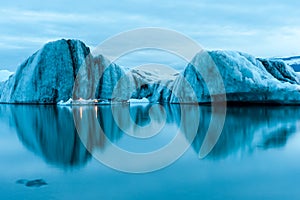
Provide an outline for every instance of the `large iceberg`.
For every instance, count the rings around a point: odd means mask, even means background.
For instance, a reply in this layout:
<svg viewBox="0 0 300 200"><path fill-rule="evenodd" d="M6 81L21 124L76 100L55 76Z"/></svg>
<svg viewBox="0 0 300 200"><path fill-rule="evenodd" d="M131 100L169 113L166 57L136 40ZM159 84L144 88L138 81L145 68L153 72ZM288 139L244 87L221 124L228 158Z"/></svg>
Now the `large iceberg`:
<svg viewBox="0 0 300 200"><path fill-rule="evenodd" d="M103 91L112 91L111 77L117 74L115 80L121 76L123 70L117 66L113 64L108 68L103 66L110 64L107 60L100 56L94 58L90 53L90 49L84 45L85 44L78 40L66 40L62 39L57 41L48 43L41 49L34 54L21 64L15 74L12 76L5 82L0 85L0 102L5 103L24 103L47 104L52 104L69 100L73 95L75 99L87 97L92 98L106 98L106 93ZM90 87L90 85L100 89L101 91L97 97L87 93L86 87ZM93 78L100 73L101 69L106 69L103 77L99 82L99 79L95 80ZM81 87L76 87L77 90L73 93L73 85L81 85ZM79 73L81 78L82 79L75 79Z"/></svg>
<svg viewBox="0 0 300 200"><path fill-rule="evenodd" d="M214 96L222 95L224 92L223 88L216 84L218 80L215 79L215 75L211 73L213 66L204 64L209 62L212 59L220 74L223 82L226 93L226 98L228 102L269 103L292 104L298 104L300 101L300 83L298 74L289 66L280 60L264 59L258 59L248 54L231 51L213 51L208 52L209 56L201 53L197 54L190 64L186 68L183 73L175 82L174 91L179 90L186 95L185 99L190 99L190 89L186 87L182 87L182 79L186 80L191 86L196 94L198 102L207 103L211 101L211 97ZM202 74L209 76L206 83L204 80ZM207 85L208 85L213 89L213 93L209 92ZM200 61L203 65L199 66ZM201 66L201 70L197 69Z"/></svg>
<svg viewBox="0 0 300 200"><path fill-rule="evenodd" d="M226 95L226 100L231 102L297 104L300 102L300 77L293 69L282 61L277 59L259 59L247 54L233 51L221 51L199 52L187 66L181 74L172 70L147 67L127 70L111 62L101 55L93 56L83 42L76 40L66 40L62 39L47 44L21 64L15 74L11 76L7 81L0 83L0 103L22 103L55 104L59 102L66 102L71 99L78 101L85 99L94 102L105 102L118 101L127 102L131 99L141 99L146 98L149 102L188 103L194 102L205 103L217 100L224 101L225 99L215 97Z"/></svg>
<svg viewBox="0 0 300 200"><path fill-rule="evenodd" d="M21 64L14 75L7 80L3 87L2 93L0 98L1 102L10 103L55 103L61 100L68 100L72 94L72 89L76 72L85 58L89 53L89 49L84 46L84 44L79 41L64 40L60 40L55 42L51 42L45 45L42 49L38 51Z"/></svg>

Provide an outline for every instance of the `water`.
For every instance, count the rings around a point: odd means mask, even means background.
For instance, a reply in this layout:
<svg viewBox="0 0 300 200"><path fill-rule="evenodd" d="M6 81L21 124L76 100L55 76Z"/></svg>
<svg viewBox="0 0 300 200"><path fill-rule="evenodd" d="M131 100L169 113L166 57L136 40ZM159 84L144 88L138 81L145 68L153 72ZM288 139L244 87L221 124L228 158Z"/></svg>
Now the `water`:
<svg viewBox="0 0 300 200"><path fill-rule="evenodd" d="M203 159L199 159L199 152L204 140L211 115L211 110L209 106L195 106L187 105L181 110L179 105L154 106L151 110L152 119L148 116L151 106L137 105L130 107L126 105L117 105L113 106L116 116L115 121L110 106L90 106L70 108L66 107L22 105L0 105L0 195L1 199L81 199L85 198L94 199L179 199L298 199L300 195L299 185L300 175L300 142L299 125L300 107L271 107L261 106L239 107L229 107L223 131L212 151ZM182 157L169 166L155 172L140 174L125 173L110 168L96 160L86 149L104 152L108 151L110 141L117 146L132 152L144 153L162 148L177 136L183 141L189 141L191 132L197 121L194 113L199 108L200 123L197 135L191 146ZM101 126L106 135L93 134L93 125ZM145 128L152 123L153 127L148 127L149 132L158 132L148 136L148 131L140 132L135 124ZM78 134L74 122L73 113L79 120L77 126L85 129ZM146 134L144 139L138 138L139 134ZM115 122L119 120L122 126L120 129ZM120 164L128 162L124 159L120 158ZM129 131L133 135L127 135L124 131ZM133 162L132 165L140 165Z"/></svg>

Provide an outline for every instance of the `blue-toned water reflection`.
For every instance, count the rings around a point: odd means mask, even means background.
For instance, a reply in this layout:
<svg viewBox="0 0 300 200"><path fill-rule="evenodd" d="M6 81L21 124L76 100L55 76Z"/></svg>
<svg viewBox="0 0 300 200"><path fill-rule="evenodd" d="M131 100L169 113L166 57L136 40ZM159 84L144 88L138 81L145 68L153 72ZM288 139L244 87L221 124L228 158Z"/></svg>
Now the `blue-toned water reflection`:
<svg viewBox="0 0 300 200"><path fill-rule="evenodd" d="M206 133L211 117L211 108L207 106L199 106L200 116L200 122L195 121L193 116L194 105L184 105L185 109L181 110L179 105L165 105L152 109L152 123L159 124L165 122L164 126L159 133L147 139L132 137L119 128L112 113L110 105L97 106L69 107L22 105L0 105L1 151L0 158L3 162L1 167L2 173L0 182L3 190L9 186L11 193L16 186L11 186L16 180L29 177L52 179L58 182L60 177L71 186L63 186L67 192L69 188L81 188L80 184L75 184L72 180L82 181L86 178L94 183L89 190L96 192L95 183L107 189L101 191L104 197L115 197L120 199L166 197L172 197L174 188L183 187L183 191L177 191L173 197L207 198L222 185L230 183L234 188L225 185L220 195L216 199L225 197L240 198L246 196L256 198L263 194L267 197L275 199L267 184L275 188L279 187L278 183L286 190L276 193L278 199L285 197L293 198L299 194L293 190L297 183L292 180L300 175L300 163L295 160L300 151L299 144L299 125L300 107L251 106L247 107L228 107L226 119L223 131L217 143L207 157L199 159L198 155ZM184 156L172 166L161 171L139 176L120 173L109 169L93 159L90 152L86 150L85 145L105 151L108 140L129 151L138 152L148 152L162 147L170 142L180 128L185 140L191 139L189 133L191 125L199 122L198 132L190 148ZM135 125L146 126L151 123L149 111L152 105L137 105L131 106L123 104L117 106L117 118L122 119L123 128L134 131ZM93 133L93 129L86 131L79 137L74 124L73 113L85 116L90 120L87 128L97 123L101 126L106 137L100 134ZM124 191L132 192L133 187L142 192L141 196L118 196L108 189L116 184L113 179L123 182L136 180L137 182L125 187ZM260 185L261 189L251 194L245 188L253 192L255 187L254 178L267 185ZM105 183L99 179L94 180L91 174L97 174L107 178ZM151 193L151 188L147 190L141 185L142 181L148 187L154 187L158 195ZM22 148L13 137L14 132L21 143L29 152ZM158 189L153 185L157 184L161 187L163 183L170 187ZM61 191L57 194L69 197L74 197ZM83 144L80 138L85 137L88 144ZM9 192L3 192L4 197L9 197ZM195 185L197 182L202 186L201 190ZM262 177L264 171L270 178ZM37 174L41 174L45 177L33 177ZM40 193L32 195L38 199ZM98 166L102 166L100 171L95 170ZM52 169L62 170L62 174L58 172ZM156 183L159 175L161 183ZM50 182L48 188L55 187ZM181 119L180 115L184 115L184 120ZM233 157L239 160L231 161ZM205 178L210 173L210 179ZM208 181L205 187L203 181ZM56 190L52 188L50 194ZM185 178L179 174L185 174ZM44 160L39 162L38 158ZM127 109L131 114L126 113Z"/></svg>
<svg viewBox="0 0 300 200"><path fill-rule="evenodd" d="M12 129L15 129L20 140L27 149L44 158L46 162L62 167L74 167L83 165L90 159L90 155L80 140L74 124L73 116L71 108L67 107L20 105L0 105L2 121L6 121ZM289 137L296 133L298 124L298 116L300 116L300 108L294 107L279 107L254 106L250 107L229 107L227 113L225 124L221 135L216 145L208 156L207 159L220 159L232 154L243 153L252 153L255 149L259 149L263 150L271 148L279 148L284 147ZM184 105L185 122L181 122L180 118L181 112L179 105L172 105L166 104L162 108L154 109L155 116L152 120L157 122L166 121L165 128L155 136L148 139L141 140L129 136L121 130L115 120L111 110L111 106L106 105L96 107L92 106L74 107L75 112L79 111L88 116L89 123L85 124L85 128L94 127L93 123L98 123L104 131L106 138L97 133L93 132L94 129L87 130L84 137L88 138L89 145L95 148L100 148L105 151L105 138L125 148L130 144L129 148L137 151L152 150L163 147L176 135L181 123L185 123L181 127L186 137L189 137L189 128L191 124L196 123L193 118L194 105ZM119 104L121 105L116 105L118 110L117 117L130 129L137 124L142 126L150 123L149 112L151 105L138 105L132 106ZM192 146L195 152L198 153L203 142L211 117L211 108L208 106L200 106L200 118L198 131ZM160 117L166 112L166 119ZM129 108L130 116L128 116L126 112ZM132 119L135 124L130 121ZM135 149L135 145L139 147Z"/></svg>

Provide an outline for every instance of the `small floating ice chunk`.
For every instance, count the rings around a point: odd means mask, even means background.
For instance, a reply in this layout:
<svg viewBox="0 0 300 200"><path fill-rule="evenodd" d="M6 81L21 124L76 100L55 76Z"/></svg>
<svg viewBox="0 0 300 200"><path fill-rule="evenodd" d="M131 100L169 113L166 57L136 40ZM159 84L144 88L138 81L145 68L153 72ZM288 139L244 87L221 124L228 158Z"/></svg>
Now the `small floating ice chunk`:
<svg viewBox="0 0 300 200"><path fill-rule="evenodd" d="M131 103L134 104L142 104L140 103L145 104L149 103L149 100L147 98L143 98L141 99L129 99L127 102L131 104Z"/></svg>
<svg viewBox="0 0 300 200"><path fill-rule="evenodd" d="M61 100L61 101L56 104L62 106L67 106L72 104L73 101L71 97L70 99L65 102Z"/></svg>

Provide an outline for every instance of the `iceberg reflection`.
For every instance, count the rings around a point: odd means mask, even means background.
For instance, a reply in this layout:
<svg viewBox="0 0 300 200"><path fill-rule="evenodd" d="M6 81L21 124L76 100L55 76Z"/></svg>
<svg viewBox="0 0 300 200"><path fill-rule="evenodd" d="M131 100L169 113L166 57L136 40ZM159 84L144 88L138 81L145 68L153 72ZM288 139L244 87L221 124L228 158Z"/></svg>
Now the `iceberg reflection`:
<svg viewBox="0 0 300 200"><path fill-rule="evenodd" d="M91 156L82 143L79 138L73 122L73 118L71 112L68 108L62 108L54 106L16 105L0 105L0 114L1 112L0 120L7 122L11 128L15 129L20 140L26 148L44 159L48 163L63 168L78 167L83 165L88 161Z"/></svg>
<svg viewBox="0 0 300 200"><path fill-rule="evenodd" d="M129 130L134 133L137 129L145 127L152 123L155 125L155 131L160 130L159 135L169 131L168 129L160 129L160 125L175 125L180 131L186 141L192 143L192 147L198 155L204 140L211 118L211 108L207 106L183 105L183 110L180 109L180 105L172 104L168 104L159 106L147 105L139 105L131 106L127 104L119 104L117 105L89 106L73 106L73 113L70 107L43 106L23 105L0 105L0 120L6 123L17 132L19 138L26 148L40 156L48 163L62 168L79 167L85 165L91 157L90 153L85 146L90 150L95 149L105 151L108 140L113 143L121 141L125 135L124 129ZM252 153L257 150L261 150L284 147L289 137L298 131L298 116L300 116L300 109L297 107L283 107L252 106L248 107L228 107L226 119L223 131L217 143L206 158L215 160L227 158L230 155L238 155L242 153ZM77 122L82 129L79 137L74 123L73 114L80 116L82 120ZM199 121L199 126L196 137L192 137L193 128ZM195 115L195 109L199 109L200 117ZM101 127L102 131L93 129L96 126ZM115 112L115 119L112 112ZM122 130L119 126L121 122ZM194 120L198 117L200 120Z"/></svg>
<svg viewBox="0 0 300 200"><path fill-rule="evenodd" d="M291 106L292 107L262 106L238 107L228 107L224 127L221 135L217 143L207 158L216 159L226 158L228 156L233 154L250 153L260 149L279 148L284 147L290 136L296 133L299 129L298 124L300 113L300 108ZM209 123L209 117L211 114L210 107L202 107L201 113L202 119L199 124L199 129L196 137L192 145L195 151L198 152L201 146L205 132Z"/></svg>

